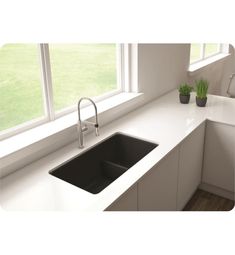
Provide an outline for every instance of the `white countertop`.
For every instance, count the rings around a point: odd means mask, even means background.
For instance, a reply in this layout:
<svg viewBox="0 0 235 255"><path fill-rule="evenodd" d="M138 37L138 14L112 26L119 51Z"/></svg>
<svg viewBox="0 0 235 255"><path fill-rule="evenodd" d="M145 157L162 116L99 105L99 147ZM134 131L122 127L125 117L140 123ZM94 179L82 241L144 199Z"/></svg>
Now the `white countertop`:
<svg viewBox="0 0 235 255"><path fill-rule="evenodd" d="M102 211L107 207L134 184L176 146L189 134L203 122L207 119L235 126L235 99L209 95L206 107L202 108L196 106L194 93L192 93L189 105L179 104L178 91L175 90L148 104L101 128L99 137L94 137L93 133L85 137L84 143L85 147L83 150L77 149L77 141L11 174L0 180L0 204L3 210L67 210L90 211ZM151 141L160 145L141 160L102 191L97 194L92 194L72 185L49 174L49 171L65 161L77 155L115 132L121 132Z"/></svg>

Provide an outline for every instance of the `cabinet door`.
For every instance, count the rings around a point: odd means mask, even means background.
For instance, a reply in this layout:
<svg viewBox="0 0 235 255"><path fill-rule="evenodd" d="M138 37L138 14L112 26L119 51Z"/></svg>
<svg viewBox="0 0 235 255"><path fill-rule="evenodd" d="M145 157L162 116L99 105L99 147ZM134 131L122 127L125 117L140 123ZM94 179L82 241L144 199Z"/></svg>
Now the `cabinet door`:
<svg viewBox="0 0 235 255"><path fill-rule="evenodd" d="M138 209L141 211L169 211L176 210L176 203L177 183L178 161L178 157L179 151L177 147L172 151L164 158L163 158L159 164L148 172L138 183Z"/></svg>
<svg viewBox="0 0 235 255"><path fill-rule="evenodd" d="M132 187L119 198L104 211L136 211L138 210L137 205L137 184Z"/></svg>
<svg viewBox="0 0 235 255"><path fill-rule="evenodd" d="M235 126L232 126L220 123L208 121L206 129L205 150L203 169L203 175L202 182L213 185L226 190L234 192L234 181L235 159Z"/></svg>
<svg viewBox="0 0 235 255"><path fill-rule="evenodd" d="M182 142L180 146L179 163L178 189L177 200L177 209L182 210L191 197L198 187L201 182L201 177L204 145L205 123L203 123L195 130Z"/></svg>

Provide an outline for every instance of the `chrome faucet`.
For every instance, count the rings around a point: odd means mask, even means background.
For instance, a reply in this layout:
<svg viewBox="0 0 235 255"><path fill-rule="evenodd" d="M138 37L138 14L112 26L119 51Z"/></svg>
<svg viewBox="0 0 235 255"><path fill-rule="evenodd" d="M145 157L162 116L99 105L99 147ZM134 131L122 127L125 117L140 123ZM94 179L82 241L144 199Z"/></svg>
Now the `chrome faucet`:
<svg viewBox="0 0 235 255"><path fill-rule="evenodd" d="M84 148L83 141L83 132L87 131L88 130L88 126L94 126L95 128L95 132L96 136L99 136L99 126L98 121L97 108L95 102L91 99L87 97L82 97L78 102L78 123L77 127L78 131L78 147L80 148ZM91 102L94 107L95 111L95 123L87 121L81 121L80 105L82 100L87 100Z"/></svg>

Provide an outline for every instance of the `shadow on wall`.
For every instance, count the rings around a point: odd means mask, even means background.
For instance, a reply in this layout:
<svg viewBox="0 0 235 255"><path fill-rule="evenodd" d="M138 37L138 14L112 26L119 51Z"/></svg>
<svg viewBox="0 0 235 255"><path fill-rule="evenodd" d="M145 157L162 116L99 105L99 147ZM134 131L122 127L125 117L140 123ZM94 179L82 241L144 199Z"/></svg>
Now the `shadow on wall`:
<svg viewBox="0 0 235 255"><path fill-rule="evenodd" d="M188 76L188 79L189 83L194 83L195 80L202 78L207 79L209 82L209 93L212 94L224 96L228 96L227 91L228 86L230 81L230 77L232 73L235 73L235 55L234 48L230 43L229 48L229 50L230 56L227 57L223 59L210 64L197 71L195 74L191 75Z"/></svg>
<svg viewBox="0 0 235 255"><path fill-rule="evenodd" d="M223 77L221 83L221 95L227 96L227 90L229 85L230 79L231 74L235 73L235 48L234 50L235 42L234 44L229 46L229 51L231 55L229 59L226 62L224 68ZM234 92L235 94L235 91Z"/></svg>

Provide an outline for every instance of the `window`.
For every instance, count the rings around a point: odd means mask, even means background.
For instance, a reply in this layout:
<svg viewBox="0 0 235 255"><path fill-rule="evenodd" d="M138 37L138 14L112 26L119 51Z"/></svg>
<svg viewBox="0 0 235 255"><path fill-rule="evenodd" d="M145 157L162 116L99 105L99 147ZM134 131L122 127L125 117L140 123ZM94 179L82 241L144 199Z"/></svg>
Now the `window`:
<svg viewBox="0 0 235 255"><path fill-rule="evenodd" d="M123 87L121 83L122 70L123 56L123 46L114 44L42 44L38 45L34 44L8 44L0 47L0 139L5 138L37 125L53 120L58 117L67 113L75 110L78 99L83 96L93 97L96 101L121 92Z"/></svg>
<svg viewBox="0 0 235 255"><path fill-rule="evenodd" d="M54 103L55 110L58 111L75 104L79 98L83 96L94 97L117 89L117 77L116 66L117 62L116 55L116 44L66 44L53 44L49 45L50 49L50 55Z"/></svg>
<svg viewBox="0 0 235 255"><path fill-rule="evenodd" d="M37 45L33 44L8 44L0 48L0 131L11 128L23 123L37 119L46 115L43 106L43 99L40 72L39 54Z"/></svg>
<svg viewBox="0 0 235 255"><path fill-rule="evenodd" d="M222 52L222 44L191 44L190 57L190 64L198 62L208 58L209 57L213 56Z"/></svg>

